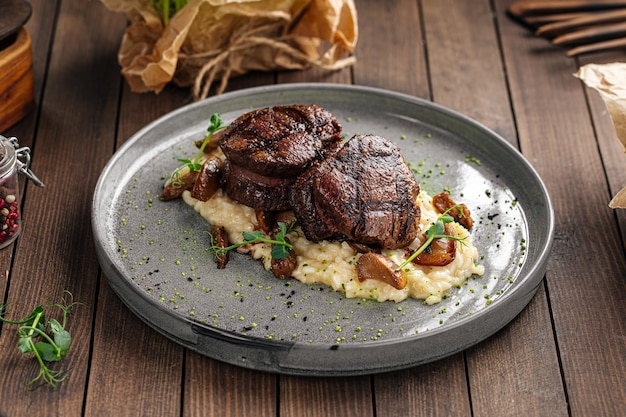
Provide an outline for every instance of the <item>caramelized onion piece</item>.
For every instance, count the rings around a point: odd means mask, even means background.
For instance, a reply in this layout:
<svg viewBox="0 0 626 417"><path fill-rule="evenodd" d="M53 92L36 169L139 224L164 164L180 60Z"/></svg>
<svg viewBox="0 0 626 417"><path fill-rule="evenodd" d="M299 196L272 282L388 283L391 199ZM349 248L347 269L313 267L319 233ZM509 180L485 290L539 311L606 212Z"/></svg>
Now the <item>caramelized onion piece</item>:
<svg viewBox="0 0 626 417"><path fill-rule="evenodd" d="M219 187L220 176L224 163L219 157L212 156L207 158L202 165L191 192L192 197L204 202L210 199Z"/></svg>
<svg viewBox="0 0 626 417"><path fill-rule="evenodd" d="M444 238L435 238L425 250L412 260L412 263L419 265L434 266L444 266L449 264L455 259L456 251L456 242L454 239ZM451 224L445 224L444 229L447 236L456 236L455 230ZM413 252L408 247L405 251L406 257L410 257Z"/></svg>
<svg viewBox="0 0 626 417"><path fill-rule="evenodd" d="M229 246L229 243L227 233L224 227L214 225L211 229L211 233L213 241L213 244L221 248L225 248ZM216 254L216 259L215 259L218 269L224 269L229 259L229 251L224 253Z"/></svg>
<svg viewBox="0 0 626 417"><path fill-rule="evenodd" d="M376 279L384 282L400 290L406 287L407 283L407 279L403 271L396 271L398 265L390 259L378 253L369 252L362 255L357 262L356 268L359 281L362 282L368 279Z"/></svg>
<svg viewBox="0 0 626 417"><path fill-rule="evenodd" d="M274 276L281 279L290 278L296 266L297 260L296 255L294 249L290 248L286 248L289 254L287 258L276 259L272 258L271 265L271 269ZM286 243L290 243L289 239L285 238Z"/></svg>
<svg viewBox="0 0 626 417"><path fill-rule="evenodd" d="M176 186L170 182L167 183L163 189L161 195L161 200L165 201L169 201L181 197L182 193L187 190L191 190L193 188L199 173L196 171L192 171L181 177L181 183Z"/></svg>
<svg viewBox="0 0 626 417"><path fill-rule="evenodd" d="M443 192L434 196L432 201L434 206L440 213L444 213L446 210L451 209L448 213L451 216L460 224L469 229L471 229L473 225L473 221L469 210L465 204L459 204L454 202L454 201L447 192ZM455 206L460 206L462 210L456 207L452 209Z"/></svg>

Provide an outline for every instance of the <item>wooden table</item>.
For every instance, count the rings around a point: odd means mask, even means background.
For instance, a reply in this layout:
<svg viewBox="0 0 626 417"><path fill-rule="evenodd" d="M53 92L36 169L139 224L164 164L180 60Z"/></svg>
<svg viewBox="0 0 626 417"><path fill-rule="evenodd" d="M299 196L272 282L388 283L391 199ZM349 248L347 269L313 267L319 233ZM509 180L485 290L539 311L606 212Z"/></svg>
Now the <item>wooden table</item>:
<svg viewBox="0 0 626 417"><path fill-rule="evenodd" d="M23 193L23 233L16 243L0 252L0 292L12 317L24 315L50 297L68 289L83 304L69 322L74 344L62 365L69 377L54 390L44 387L29 393L24 386L39 370L32 357L18 353L15 328L0 326L0 416L216 416L407 416L412 415L487 416L626 416L626 265L624 249L626 212L607 208L611 196L626 184L626 159L600 97L572 76L580 65L625 60L626 52L597 53L574 60L507 18L505 10L509 0L357 1L360 34L355 67L331 73L317 70L250 74L230 81L229 89L301 81L357 84L399 91L430 100L461 112L490 127L520 149L546 182L556 212L556 237L545 280L527 308L499 333L463 352L434 363L388 374L334 378L293 377L257 372L217 362L183 348L158 334L133 315L112 291L99 268L92 239L90 218L92 193L102 168L120 144L148 122L191 101L189 91L168 86L160 95L131 93L121 76L116 54L126 25L126 16L109 12L96 0L32 0L33 14L27 26L32 37L37 109L4 133L33 148L33 171L47 184L43 190L27 184Z"/></svg>

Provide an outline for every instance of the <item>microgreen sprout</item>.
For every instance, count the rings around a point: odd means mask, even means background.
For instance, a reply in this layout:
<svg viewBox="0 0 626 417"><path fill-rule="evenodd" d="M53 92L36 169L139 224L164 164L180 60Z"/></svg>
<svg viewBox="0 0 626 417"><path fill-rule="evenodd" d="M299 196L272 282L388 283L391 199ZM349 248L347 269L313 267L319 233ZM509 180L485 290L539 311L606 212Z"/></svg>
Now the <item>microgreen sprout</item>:
<svg viewBox="0 0 626 417"><path fill-rule="evenodd" d="M281 259L289 257L288 249L292 249L294 246L286 241L286 236L294 230L296 226L296 222L292 222L288 227L284 222L278 222L279 231L275 235L274 239L268 237L262 232L257 230L250 232L246 231L242 232L243 240L242 242L225 247L221 247L215 244L214 241L213 236L211 236L212 243L211 250L216 256L224 254L229 251L245 245L263 242L266 243L274 244L271 253L272 259Z"/></svg>
<svg viewBox="0 0 626 417"><path fill-rule="evenodd" d="M189 0L152 0L152 4L162 19L165 26L169 23L170 19L187 4Z"/></svg>
<svg viewBox="0 0 626 417"><path fill-rule="evenodd" d="M183 183L180 172L186 167L191 171L189 172L200 171L202 165L200 161L206 147L209 143L213 135L218 131L226 127L223 123L219 113L213 113L210 118L209 125L207 129L207 134L203 140L198 152L193 159L176 159L184 165L177 168L170 176L170 183L176 188L180 188Z"/></svg>
<svg viewBox="0 0 626 417"><path fill-rule="evenodd" d="M445 224L453 222L454 218L448 213L455 208L461 210L461 213L463 213L461 206L457 205L447 209L444 213L441 214L425 233L426 238L427 238L425 242L401 264L396 269L396 271L400 271L414 259L427 249L431 244L434 239L441 238L446 238L461 242L463 245L465 237L461 238L445 234Z"/></svg>
<svg viewBox="0 0 626 417"><path fill-rule="evenodd" d="M38 306L27 316L15 321L4 318L6 304L0 305L0 321L7 324L18 325L18 333L19 337L18 348L23 354L33 353L40 367L39 374L27 383L27 390L33 389L36 383L41 380L46 383L54 389L57 383L62 382L67 376L63 371L49 369L45 362L59 362L67 353L72 340L70 333L65 329L68 317L72 312L73 307L80 304L74 301L72 295L69 291L65 291L59 303L43 306ZM61 322L51 318L46 322L45 310L52 307L62 310L62 318Z"/></svg>

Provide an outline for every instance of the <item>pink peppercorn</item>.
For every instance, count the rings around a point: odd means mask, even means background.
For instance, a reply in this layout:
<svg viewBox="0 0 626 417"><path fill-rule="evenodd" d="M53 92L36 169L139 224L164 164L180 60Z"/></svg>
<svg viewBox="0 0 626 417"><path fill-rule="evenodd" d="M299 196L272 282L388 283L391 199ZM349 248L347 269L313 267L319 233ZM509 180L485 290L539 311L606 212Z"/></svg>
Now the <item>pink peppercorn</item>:
<svg viewBox="0 0 626 417"><path fill-rule="evenodd" d="M19 189L18 178L19 174L23 174L37 186L43 187L43 183L39 180L29 168L30 162L30 149L27 147L20 147L17 138L13 137L9 138L0 135L0 248L8 246L17 236L20 232L21 226L21 219L19 205Z"/></svg>

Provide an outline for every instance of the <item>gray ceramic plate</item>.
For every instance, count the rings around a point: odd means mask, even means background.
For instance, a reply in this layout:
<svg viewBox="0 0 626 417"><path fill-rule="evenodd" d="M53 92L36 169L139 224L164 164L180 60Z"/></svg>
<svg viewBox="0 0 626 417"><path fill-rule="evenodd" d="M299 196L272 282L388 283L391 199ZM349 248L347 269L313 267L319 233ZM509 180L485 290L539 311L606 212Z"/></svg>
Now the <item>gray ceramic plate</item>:
<svg viewBox="0 0 626 417"><path fill-rule="evenodd" d="M101 175L94 194L92 221L99 260L113 290L136 315L167 337L191 349L221 361L255 369L288 374L313 375L348 375L381 372L418 365L456 353L484 339L503 327L527 305L542 280L553 237L554 215L545 186L531 165L510 145L491 131L464 116L415 97L364 87L318 84L290 84L237 91L186 106L163 117L136 133L112 158ZM211 113L220 113L227 123L252 108L291 103L314 103L329 109L342 124L346 135L374 133L396 142L423 187L432 194L448 189L456 200L468 204L476 223L472 234L486 272L483 277L471 277L466 284L452 290L440 304L430 306L413 299L398 303L346 298L324 286L308 286L294 280L279 281L248 256L234 254L225 270L217 270L209 251L208 224L182 201L162 202L158 198L164 180L180 163L176 160L194 155L193 142L204 135Z"/></svg>

